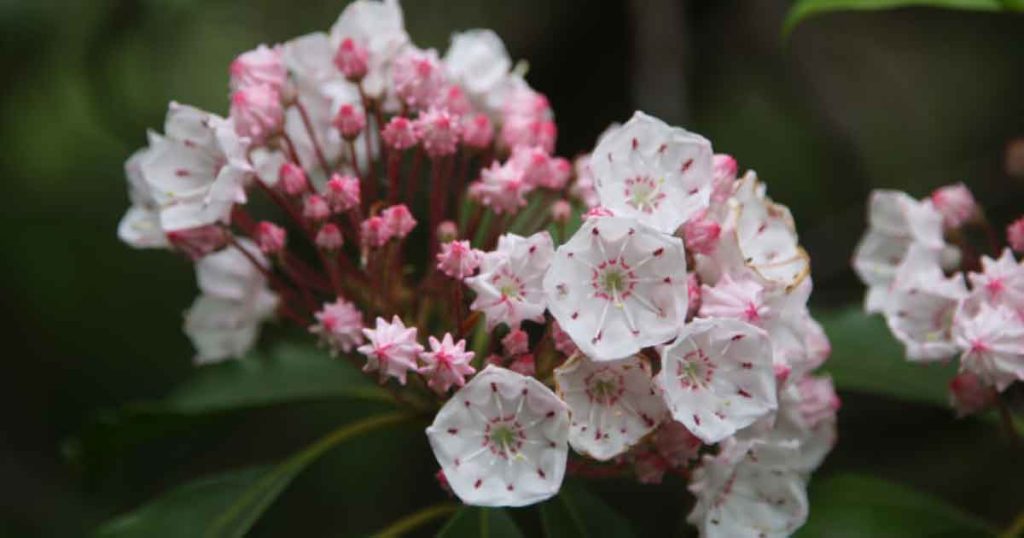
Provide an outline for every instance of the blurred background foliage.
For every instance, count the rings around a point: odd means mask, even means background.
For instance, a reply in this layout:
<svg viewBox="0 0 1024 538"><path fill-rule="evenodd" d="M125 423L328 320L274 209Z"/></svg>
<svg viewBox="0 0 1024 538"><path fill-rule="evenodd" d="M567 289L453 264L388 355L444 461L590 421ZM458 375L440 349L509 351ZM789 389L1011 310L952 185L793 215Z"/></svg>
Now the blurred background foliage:
<svg viewBox="0 0 1024 538"><path fill-rule="evenodd" d="M1024 15L917 8L820 14L803 21L783 40L787 1L577 0L407 0L405 7L408 30L419 45L444 48L451 30L489 26L503 36L513 57L529 60L529 79L554 105L560 130L559 153L570 156L589 149L602 129L639 108L703 134L767 181L772 197L790 206L813 261L814 307L826 316L838 356L835 367L843 402L839 446L812 481L812 519L805 536L939 536L943 530L899 526L945 512L929 503L944 500L984 527L1006 528L1020 509L1024 460L985 417L958 421L943 404L945 370L901 367L899 351L877 321L834 311L859 302L863 292L849 268L849 256L863 228L865 196L874 187L900 188L920 197L941 184L965 180L997 224L1024 211L1023 155L1006 151L1024 132ZM249 413L112 413L123 404L163 397L192 374L190 347L178 327L195 291L190 264L162 253L133 251L117 242L113 231L127 204L121 164L144 141L146 128L159 128L169 99L224 113L227 64L238 52L330 26L345 4L340 0L0 0L0 43L5 87L0 99L0 172L5 190L0 218L0 272L6 373L0 379L0 536L78 536L180 482L215 471L278 461L337 425L382 407L373 401L327 400L282 408L264 405ZM255 535L335 536L379 530L401 515L444 498L433 482L434 465L422 435L412 428L367 436L338 449L302 473L251 532ZM682 484L669 481L657 488L605 481L590 488L634 523L638 536L685 532ZM920 503L837 512L872 496L871 482L848 473L870 475L926 494ZM840 534L826 522L852 520L871 532ZM514 514L525 530L541 528L528 515ZM285 338L271 329L265 340Z"/></svg>

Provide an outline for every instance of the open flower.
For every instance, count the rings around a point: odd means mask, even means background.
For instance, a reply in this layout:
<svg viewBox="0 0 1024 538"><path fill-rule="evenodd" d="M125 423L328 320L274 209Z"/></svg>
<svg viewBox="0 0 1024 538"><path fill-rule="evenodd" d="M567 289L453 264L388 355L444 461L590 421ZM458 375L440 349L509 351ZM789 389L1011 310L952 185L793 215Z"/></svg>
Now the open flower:
<svg viewBox="0 0 1024 538"><path fill-rule="evenodd" d="M540 232L529 237L507 234L500 237L496 251L484 253L478 276L465 279L465 283L476 293L476 298L471 305L471 309L483 312L489 329L503 322L513 329L518 328L523 320L542 321L546 303L541 284L554 252L551 237L547 232Z"/></svg>
<svg viewBox="0 0 1024 538"><path fill-rule="evenodd" d="M709 205L713 173L711 144L701 136L667 124L641 112L637 112L627 123L606 133L593 151L590 163L601 204L620 215L629 216L666 233L674 233L679 226Z"/></svg>
<svg viewBox="0 0 1024 538"><path fill-rule="evenodd" d="M120 239L127 244L135 248L166 248L170 246L160 223L159 214L159 209L150 187L143 176L141 164L146 158L150 150L149 146L136 151L125 163L124 168L128 186L128 190L131 206L119 223L117 232ZM149 136L151 145L161 137L151 132Z"/></svg>
<svg viewBox="0 0 1024 538"><path fill-rule="evenodd" d="M426 429L432 449L454 493L466 504L480 506L524 506L548 499L558 493L564 476L568 451L567 441L569 429L568 408L553 392L535 379L495 366L488 366L457 392L439 411L432 425Z"/></svg>
<svg viewBox="0 0 1024 538"><path fill-rule="evenodd" d="M682 423L695 435L707 443L716 443L776 409L776 390L771 345L766 333L747 323L729 319L698 319L685 326L675 341L661 349L662 368L657 377L669 409L674 419Z"/></svg>
<svg viewBox="0 0 1024 538"><path fill-rule="evenodd" d="M682 242L630 218L602 217L588 219L570 240L559 248L544 283L549 309L561 327L587 356L598 361L620 359L634 354L644 347L666 342L675 336L687 313L687 288L686 265Z"/></svg>
<svg viewBox="0 0 1024 538"><path fill-rule="evenodd" d="M666 414L665 406L653 383L651 371L646 359L636 356L616 361L594 362L582 355L577 355L554 371L559 395L568 405L571 413L569 442L576 451L602 461L620 455L657 427Z"/></svg>

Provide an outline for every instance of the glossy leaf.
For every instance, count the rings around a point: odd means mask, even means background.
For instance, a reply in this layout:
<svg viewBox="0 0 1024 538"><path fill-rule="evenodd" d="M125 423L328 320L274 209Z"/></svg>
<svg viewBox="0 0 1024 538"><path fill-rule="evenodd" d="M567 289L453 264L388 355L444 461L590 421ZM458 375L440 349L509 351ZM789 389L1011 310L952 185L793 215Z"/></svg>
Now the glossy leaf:
<svg viewBox="0 0 1024 538"><path fill-rule="evenodd" d="M339 428L276 466L258 467L202 479L176 488L133 512L119 517L102 527L97 534L104 538L125 538L163 536L239 537L245 534L299 473L329 450L339 444L367 433L409 420L412 416L400 413L392 413L367 418ZM187 519L187 531L174 522Z"/></svg>
<svg viewBox="0 0 1024 538"><path fill-rule="evenodd" d="M791 7L784 23L783 33L788 35L796 25L808 18L813 16L836 11L862 11L891 9L917 6L959 10L994 11L1004 10L1017 11L1024 9L1024 3L1020 0L799 0Z"/></svg>
<svg viewBox="0 0 1024 538"><path fill-rule="evenodd" d="M947 387L957 368L955 361L945 363L919 364L906 361L902 346L893 338L881 317L876 315L869 316L858 308L854 307L846 310L831 312L816 312L815 316L823 325L831 341L832 355L822 369L831 374L838 389L861 391L886 395L910 401L944 406L948 405Z"/></svg>
<svg viewBox="0 0 1024 538"><path fill-rule="evenodd" d="M988 537L994 534L983 521L937 499L907 487L869 476L855 475L839 475L811 483L810 496L811 513L808 523L796 534L796 538L856 538L868 536L874 538L961 538Z"/></svg>
<svg viewBox="0 0 1024 538"><path fill-rule="evenodd" d="M524 536L506 510L501 509L464 506L454 515L437 534L437 538L520 538Z"/></svg>
<svg viewBox="0 0 1024 538"><path fill-rule="evenodd" d="M564 484L558 496L541 505L541 515L545 535L551 538L572 537L586 538L615 537L627 537L635 535L629 524L623 517L600 498L581 486L572 482Z"/></svg>

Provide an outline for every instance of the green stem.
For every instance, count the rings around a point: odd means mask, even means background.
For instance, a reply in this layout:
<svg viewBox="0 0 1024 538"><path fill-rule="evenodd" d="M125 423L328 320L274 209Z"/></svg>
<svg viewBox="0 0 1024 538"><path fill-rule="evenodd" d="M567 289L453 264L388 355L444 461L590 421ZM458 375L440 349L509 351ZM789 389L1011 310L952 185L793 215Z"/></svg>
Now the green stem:
<svg viewBox="0 0 1024 538"><path fill-rule="evenodd" d="M435 520L453 513L458 510L459 505L452 503L441 503L423 509L403 517L386 528L373 535L376 538L387 538L398 537L418 528Z"/></svg>

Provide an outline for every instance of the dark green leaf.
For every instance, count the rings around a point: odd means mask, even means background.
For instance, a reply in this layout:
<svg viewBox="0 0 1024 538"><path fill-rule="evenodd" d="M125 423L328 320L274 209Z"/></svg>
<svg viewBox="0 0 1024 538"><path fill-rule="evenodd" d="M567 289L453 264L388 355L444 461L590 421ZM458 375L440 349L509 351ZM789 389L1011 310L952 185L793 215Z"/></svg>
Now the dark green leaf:
<svg viewBox="0 0 1024 538"><path fill-rule="evenodd" d="M175 488L163 496L133 512L119 517L102 527L98 532L99 537L117 537L121 538L163 536L239 537L244 535L296 476L330 449L350 439L409 420L411 416L399 412L371 417L339 428L276 466L255 468L204 479ZM189 531L184 531L174 522L186 518Z"/></svg>
<svg viewBox="0 0 1024 538"><path fill-rule="evenodd" d="M466 506L459 510L438 533L437 538L521 538L523 535L509 514L503 509L482 508Z"/></svg>
<svg viewBox="0 0 1024 538"><path fill-rule="evenodd" d="M589 538L612 537L628 537L634 534L627 521L601 499L580 485L571 482L563 485L557 497L541 505L541 515L545 535L553 538L570 537Z"/></svg>
<svg viewBox="0 0 1024 538"><path fill-rule="evenodd" d="M909 488L869 476L855 475L839 475L816 482L812 481L810 492L811 513L808 523L796 534L797 538L955 538L990 537L993 533L983 521L941 501Z"/></svg>
<svg viewBox="0 0 1024 538"><path fill-rule="evenodd" d="M918 6L950 9L983 11L1016 10L1024 9L1024 3L1019 0L797 0L791 8L785 20L783 33L788 35L797 24L812 16L835 11L863 10L879 10Z"/></svg>
<svg viewBox="0 0 1024 538"><path fill-rule="evenodd" d="M857 307L834 312L815 313L815 317L821 322L830 338L833 352L823 369L832 375L838 389L862 391L887 395L906 400L943 406L948 406L947 386L956 371L955 360L947 363L919 364L907 362L902 346L891 335L884 321L877 315L870 316Z"/></svg>

